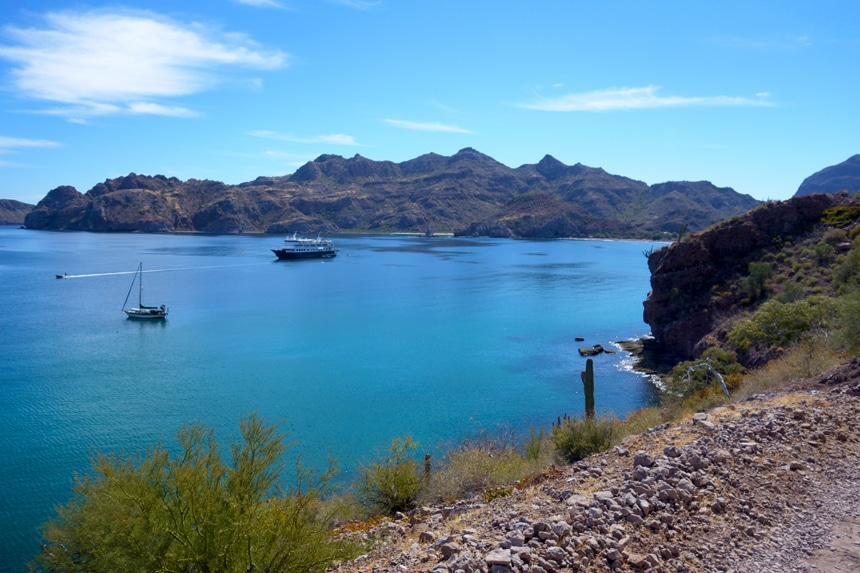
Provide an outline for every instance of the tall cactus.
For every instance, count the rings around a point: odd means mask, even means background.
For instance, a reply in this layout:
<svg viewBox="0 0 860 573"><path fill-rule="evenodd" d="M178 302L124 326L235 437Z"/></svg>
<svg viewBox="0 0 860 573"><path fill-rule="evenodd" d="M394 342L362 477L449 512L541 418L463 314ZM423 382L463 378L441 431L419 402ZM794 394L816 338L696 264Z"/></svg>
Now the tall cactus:
<svg viewBox="0 0 860 573"><path fill-rule="evenodd" d="M584 387L585 397L585 402L586 418L593 418L595 405L594 396L594 378L593 361L590 357L586 362L586 369L580 373Z"/></svg>

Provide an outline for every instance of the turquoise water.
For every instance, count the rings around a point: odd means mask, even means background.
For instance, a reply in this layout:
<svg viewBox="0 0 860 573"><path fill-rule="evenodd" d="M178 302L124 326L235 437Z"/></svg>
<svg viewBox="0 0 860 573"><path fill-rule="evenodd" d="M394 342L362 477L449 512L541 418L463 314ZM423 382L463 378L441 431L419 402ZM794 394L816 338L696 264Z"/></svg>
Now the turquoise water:
<svg viewBox="0 0 860 573"><path fill-rule="evenodd" d="M93 450L135 452L160 441L169 445L181 424L197 420L214 427L223 440L235 433L241 415L255 410L290 433L306 465L323 468L329 455L337 458L346 481L357 465L385 452L392 439L410 434L425 451L439 455L444 444L482 431L548 425L559 415L584 411L578 347L637 337L649 332L641 317L649 279L645 256L649 243L593 241L542 241L374 236L334 237L341 254L332 260L277 262L269 249L280 246L280 237L55 233L0 227L0 502L0 547L7 554L0 571L17 571L38 549L38 526L52 515L52 507L69 497L74 472L86 472ZM629 358L620 353L595 359L596 410L623 415L654 398L650 381L628 370ZM144 303L171 307L166 322L128 321L120 310L139 262L143 262ZM66 272L73 278L58 281L54 275Z"/></svg>

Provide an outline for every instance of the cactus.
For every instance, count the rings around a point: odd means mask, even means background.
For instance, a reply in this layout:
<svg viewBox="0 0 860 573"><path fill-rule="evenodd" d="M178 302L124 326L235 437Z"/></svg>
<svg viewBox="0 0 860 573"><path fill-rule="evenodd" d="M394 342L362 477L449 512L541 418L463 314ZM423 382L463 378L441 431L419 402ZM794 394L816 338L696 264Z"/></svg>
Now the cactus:
<svg viewBox="0 0 860 573"><path fill-rule="evenodd" d="M581 377L583 382L585 394L585 402L586 418L594 418L594 409L595 405L594 398L594 381L593 360L589 358L586 363L586 370L581 372Z"/></svg>

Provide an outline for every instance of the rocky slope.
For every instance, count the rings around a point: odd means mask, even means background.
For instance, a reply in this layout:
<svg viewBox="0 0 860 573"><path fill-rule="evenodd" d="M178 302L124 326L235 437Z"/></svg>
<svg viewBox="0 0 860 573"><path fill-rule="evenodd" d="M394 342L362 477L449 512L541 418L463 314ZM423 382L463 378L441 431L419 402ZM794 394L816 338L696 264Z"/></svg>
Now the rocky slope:
<svg viewBox="0 0 860 573"><path fill-rule="evenodd" d="M33 205L13 200L0 199L0 225L22 225L25 220L25 216L33 209Z"/></svg>
<svg viewBox="0 0 860 573"><path fill-rule="evenodd" d="M570 466L548 470L541 478L491 502L465 501L450 507L423 508L412 515L383 525L388 540L370 553L335 569L340 573L389 573L415 571L479 573L551 573L597 571L652 572L831 572L860 570L860 525L856 517L860 508L860 430L854 422L860 414L860 359L856 359L816 379L795 381L781 390L757 395L738 403L626 438L617 448Z"/></svg>
<svg viewBox="0 0 860 573"><path fill-rule="evenodd" d="M742 313L751 310L758 301L749 301L747 293L737 286L748 273L749 264L763 259L765 255L779 251L787 243L796 243L807 235L823 233L822 217L827 210L840 206L860 209L860 200L845 193L806 195L782 202L772 202L762 205L743 216L730 219L649 254L648 263L651 273L651 290L644 304L644 319L661 349L678 361L694 358L723 335L721 328L725 323Z"/></svg>
<svg viewBox="0 0 860 573"><path fill-rule="evenodd" d="M860 153L839 164L827 167L806 178L802 183L794 196L801 196L816 193L834 193L840 191L856 192L860 190Z"/></svg>
<svg viewBox="0 0 860 573"><path fill-rule="evenodd" d="M696 231L732 215L744 213L759 203L751 197L704 182L671 182L648 187L645 183L579 164L570 167L547 155L537 164L512 169L468 147L450 157L430 153L402 163L375 161L357 155L349 159L325 154L286 177L262 177L239 185L134 174L102 182L83 194L66 185L52 190L25 219L27 228L108 231L241 233L246 232L284 233L289 231L333 233L338 231L403 232L452 232L464 235L547 238L595 235L621 237L673 236L684 225Z"/></svg>

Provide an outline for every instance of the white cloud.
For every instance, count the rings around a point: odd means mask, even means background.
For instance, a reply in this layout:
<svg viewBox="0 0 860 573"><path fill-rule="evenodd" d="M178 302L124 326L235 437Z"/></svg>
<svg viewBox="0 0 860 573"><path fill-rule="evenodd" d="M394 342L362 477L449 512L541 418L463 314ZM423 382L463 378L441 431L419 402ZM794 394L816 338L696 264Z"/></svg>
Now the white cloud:
<svg viewBox="0 0 860 573"><path fill-rule="evenodd" d="M320 135L311 137L298 137L287 134L282 134L274 131L264 130L256 130L248 132L249 135L256 137L300 143L317 143L352 146L359 146L354 137L349 135L341 134Z"/></svg>
<svg viewBox="0 0 860 573"><path fill-rule="evenodd" d="M25 147L56 147L60 145L58 142L48 140L19 138L3 136L0 136L0 153L6 152L10 149Z"/></svg>
<svg viewBox="0 0 860 573"><path fill-rule="evenodd" d="M768 106L772 105L763 91L754 98L727 96L709 96L701 97L667 96L657 94L661 88L652 85L646 87L611 89L565 95L553 98L544 98L534 103L522 104L521 107L544 111L559 111L563 112L578 111L595 112L636 109L647 109L673 107L729 107Z"/></svg>
<svg viewBox="0 0 860 573"><path fill-rule="evenodd" d="M14 43L0 46L0 57L13 62L12 82L23 96L61 104L70 110L69 115L77 117L117 113L158 113L187 116L181 109L151 102L160 98L182 97L213 88L218 84L225 68L276 69L287 64L288 55L278 50L265 50L244 35L219 33L198 24L180 24L148 12L117 12L93 11L84 13L58 12L45 15L45 27L27 29L8 26L3 31ZM62 110L53 109L47 113L56 113Z"/></svg>
<svg viewBox="0 0 860 573"><path fill-rule="evenodd" d="M158 115L176 117L195 117L199 115L197 112L183 107L167 106L159 104L147 102L136 102L128 104L128 109L131 113L138 114L143 114Z"/></svg>
<svg viewBox="0 0 860 573"><path fill-rule="evenodd" d="M438 123L426 123L392 119L385 119L384 121L389 124L400 128L420 131L458 133L467 134L473 133L473 132L455 125L449 125Z"/></svg>

